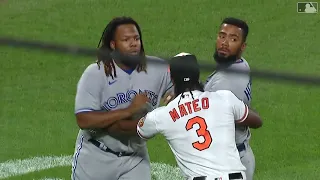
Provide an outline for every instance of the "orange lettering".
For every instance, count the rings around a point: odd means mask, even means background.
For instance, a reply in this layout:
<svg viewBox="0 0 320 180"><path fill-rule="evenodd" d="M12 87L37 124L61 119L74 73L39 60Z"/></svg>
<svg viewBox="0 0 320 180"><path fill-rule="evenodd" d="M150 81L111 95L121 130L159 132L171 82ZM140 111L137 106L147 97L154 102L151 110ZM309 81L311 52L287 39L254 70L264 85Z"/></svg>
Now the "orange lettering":
<svg viewBox="0 0 320 180"><path fill-rule="evenodd" d="M182 117L186 115L188 115L188 114L183 104L181 104L177 107L179 107L180 115Z"/></svg>
<svg viewBox="0 0 320 180"><path fill-rule="evenodd" d="M169 113L171 117L174 122L178 119L180 118L180 117L175 108L173 109L171 109L173 110L169 112Z"/></svg>
<svg viewBox="0 0 320 180"><path fill-rule="evenodd" d="M208 109L209 107L209 99L206 97L201 99L202 103L202 109Z"/></svg>
<svg viewBox="0 0 320 180"><path fill-rule="evenodd" d="M194 112L197 112L201 110L201 109L198 105L198 103L199 99L195 99L197 100L192 101L192 105L193 105Z"/></svg>
<svg viewBox="0 0 320 180"><path fill-rule="evenodd" d="M209 128L208 127L204 118L197 116L188 120L186 126L186 130L188 131L193 128L194 125L197 124L198 124L199 128L200 129L196 130L197 136L200 137L202 136L204 138L204 142L200 143L199 141L192 143L193 147L198 150L201 151L208 149L211 145L212 141L212 137L210 133L207 128Z"/></svg>
<svg viewBox="0 0 320 180"><path fill-rule="evenodd" d="M185 105L187 106L189 113L189 114L193 113L191 106L191 102L186 102Z"/></svg>

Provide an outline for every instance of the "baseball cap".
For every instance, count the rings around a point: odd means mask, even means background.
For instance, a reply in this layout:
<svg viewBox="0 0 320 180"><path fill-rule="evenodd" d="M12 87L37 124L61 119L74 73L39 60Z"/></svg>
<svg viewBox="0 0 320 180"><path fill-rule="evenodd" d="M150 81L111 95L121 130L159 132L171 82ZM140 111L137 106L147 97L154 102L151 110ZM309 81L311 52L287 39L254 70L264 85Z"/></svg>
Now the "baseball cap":
<svg viewBox="0 0 320 180"><path fill-rule="evenodd" d="M175 83L185 83L183 84L195 83L199 82L200 73L199 66L197 62L197 59L195 55L188 53L183 52L176 55L172 58L171 58L169 62L170 68L171 77Z"/></svg>

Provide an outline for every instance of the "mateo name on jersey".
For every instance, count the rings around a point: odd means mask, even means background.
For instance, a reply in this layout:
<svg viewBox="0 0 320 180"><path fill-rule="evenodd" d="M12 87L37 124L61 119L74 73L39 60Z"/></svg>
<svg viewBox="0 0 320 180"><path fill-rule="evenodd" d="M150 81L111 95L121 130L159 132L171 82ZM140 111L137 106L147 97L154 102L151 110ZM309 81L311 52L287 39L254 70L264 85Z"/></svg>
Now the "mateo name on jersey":
<svg viewBox="0 0 320 180"><path fill-rule="evenodd" d="M127 103L132 101L132 100L137 94L146 93L148 98L149 98L152 105L152 106L156 106L157 104L158 99L158 95L154 92L150 90L142 90L140 88L138 92L134 90L129 90L126 92L125 93L121 92L118 93L114 96L109 97L106 102L103 103L103 108L107 110L111 110L114 109L120 105L123 104Z"/></svg>
<svg viewBox="0 0 320 180"><path fill-rule="evenodd" d="M192 113L200 111L204 109L208 109L209 107L209 99L206 97L205 97L201 99L201 102L199 99L196 99L190 102L186 102L182 104L178 105L178 112L176 108L173 108L170 112L169 110L169 114L174 122L184 116L192 114ZM197 104L199 103L199 100L201 103L201 105Z"/></svg>

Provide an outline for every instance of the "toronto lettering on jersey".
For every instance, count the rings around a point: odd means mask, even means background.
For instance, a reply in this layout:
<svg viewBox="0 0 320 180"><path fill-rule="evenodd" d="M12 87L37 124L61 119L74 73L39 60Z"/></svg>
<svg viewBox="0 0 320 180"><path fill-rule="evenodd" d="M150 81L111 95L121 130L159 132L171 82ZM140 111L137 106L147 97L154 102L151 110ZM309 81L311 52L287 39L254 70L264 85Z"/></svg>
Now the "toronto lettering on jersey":
<svg viewBox="0 0 320 180"><path fill-rule="evenodd" d="M152 105L155 106L156 106L158 98L158 96L155 92L148 90L142 90L140 88L138 92L134 90L129 90L126 92L125 93L121 92L116 94L116 96L112 96L108 98L106 102L104 102L103 107L104 109L109 110L115 109L115 108L121 104L124 104L132 101L133 99L137 94L146 93L148 98L149 98Z"/></svg>
<svg viewBox="0 0 320 180"><path fill-rule="evenodd" d="M209 107L209 99L206 97L205 97L201 99L201 102L199 99L196 99L190 102L186 102L183 104L178 105L178 107L177 108L173 108L169 113L169 114L174 122L180 118L184 116L189 115L195 112L202 111L200 110L208 109ZM199 100L201 103L199 106Z"/></svg>

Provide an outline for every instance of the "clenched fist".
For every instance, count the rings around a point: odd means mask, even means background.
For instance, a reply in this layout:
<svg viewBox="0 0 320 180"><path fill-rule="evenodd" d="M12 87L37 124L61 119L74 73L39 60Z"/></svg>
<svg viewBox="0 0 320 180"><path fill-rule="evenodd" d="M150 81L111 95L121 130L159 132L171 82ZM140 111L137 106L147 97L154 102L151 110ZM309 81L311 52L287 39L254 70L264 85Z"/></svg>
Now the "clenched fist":
<svg viewBox="0 0 320 180"><path fill-rule="evenodd" d="M128 111L132 114L134 114L139 111L142 107L146 105L146 103L150 102L150 101L146 94L144 92L143 94L139 94L136 96L135 97L132 101L128 108Z"/></svg>

